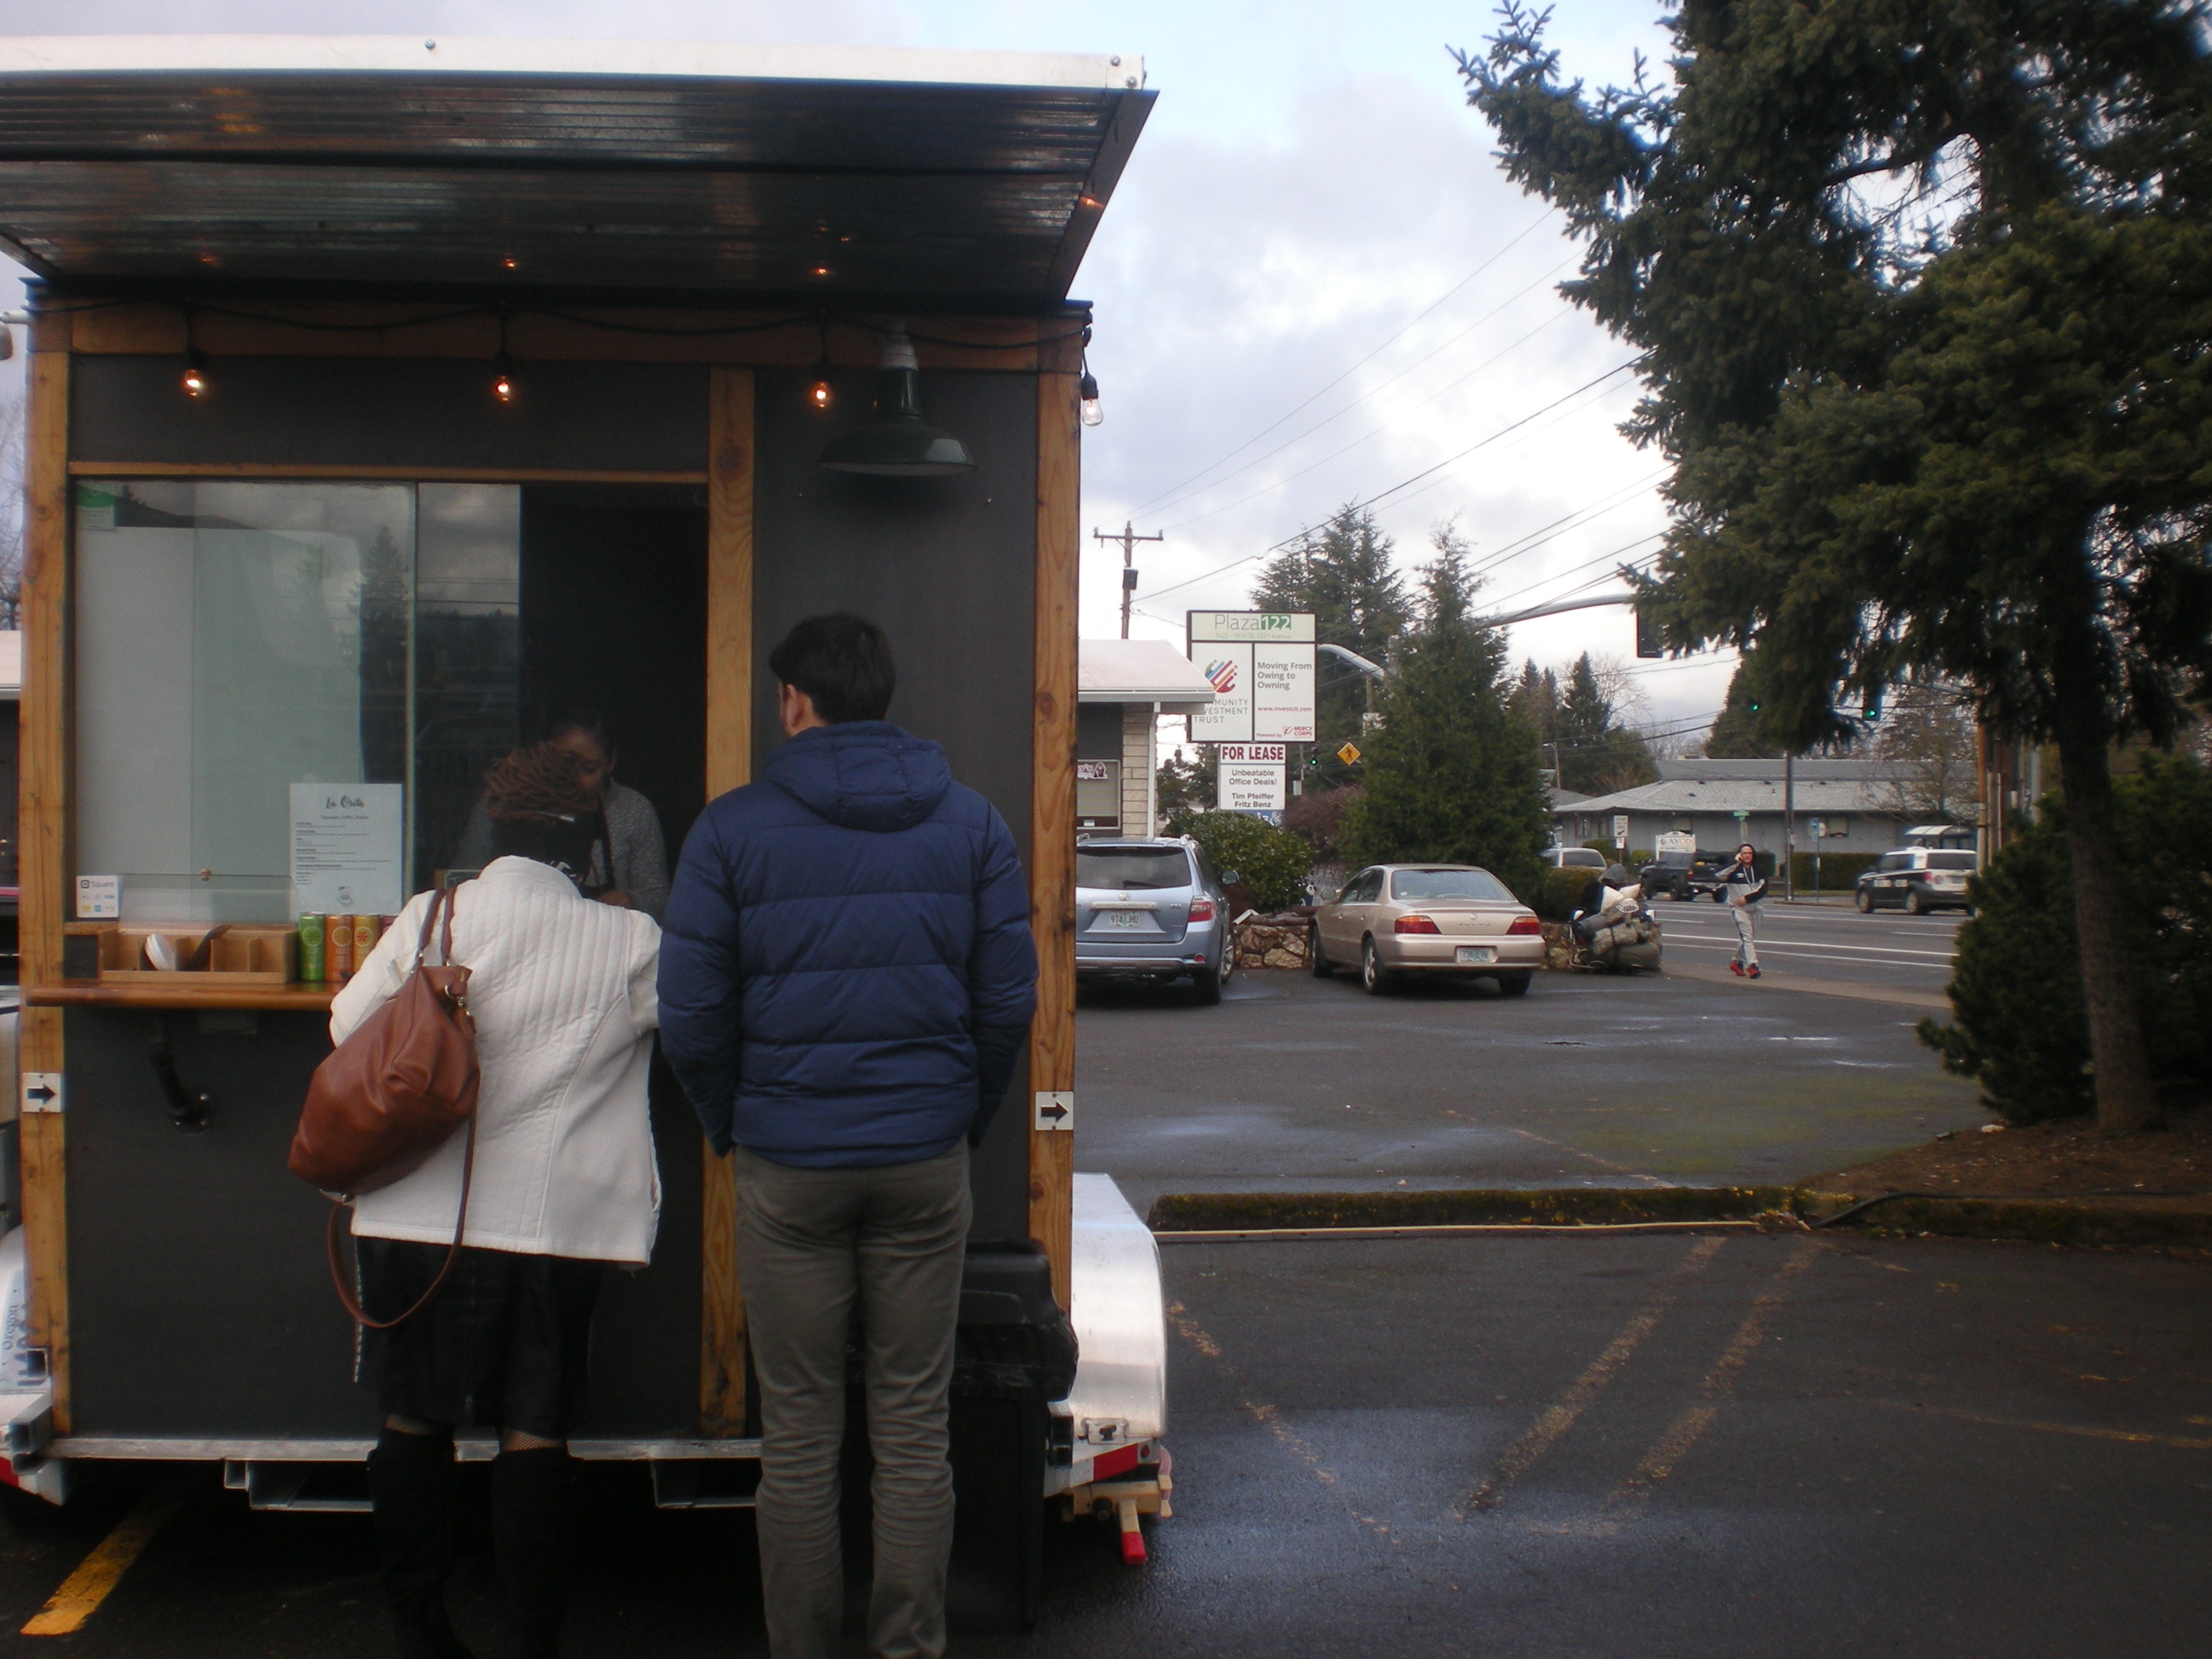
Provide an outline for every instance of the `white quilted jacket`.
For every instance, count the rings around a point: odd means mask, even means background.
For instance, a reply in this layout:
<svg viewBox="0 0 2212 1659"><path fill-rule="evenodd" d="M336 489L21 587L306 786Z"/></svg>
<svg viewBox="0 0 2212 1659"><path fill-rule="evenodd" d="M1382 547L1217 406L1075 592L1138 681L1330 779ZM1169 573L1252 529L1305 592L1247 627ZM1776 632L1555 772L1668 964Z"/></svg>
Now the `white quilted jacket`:
<svg viewBox="0 0 2212 1659"><path fill-rule="evenodd" d="M650 1258L661 1197L647 1109L647 1073L658 1012L655 987L660 929L647 915L588 901L554 867L507 856L457 890L453 957L472 969L470 990L482 1071L476 1157L465 1243L477 1248L638 1264ZM459 1200L464 1137L457 1134L410 1176L358 1200L352 1228L356 1235L449 1243ZM401 986L411 967L429 895L416 896L332 1004L331 1037L340 1043Z"/></svg>

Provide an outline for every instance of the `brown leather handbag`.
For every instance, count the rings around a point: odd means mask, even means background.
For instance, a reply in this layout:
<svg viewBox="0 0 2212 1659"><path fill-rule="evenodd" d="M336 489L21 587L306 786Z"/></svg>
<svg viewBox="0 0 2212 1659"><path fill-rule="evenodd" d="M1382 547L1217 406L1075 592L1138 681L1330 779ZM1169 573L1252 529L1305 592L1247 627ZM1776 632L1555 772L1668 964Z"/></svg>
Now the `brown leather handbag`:
<svg viewBox="0 0 2212 1659"><path fill-rule="evenodd" d="M465 1226L475 1140L475 1114L481 1078L467 994L471 969L452 962L451 939L455 889L438 891L426 914L413 969L403 986L323 1061L313 1074L288 1160L291 1171L320 1189L340 1195L330 1216L326 1243L334 1282L349 1312L364 1326L386 1329L413 1316L441 1289L457 1263ZM414 1305L392 1321L372 1320L362 1311L344 1270L342 1243L347 1201L398 1181L418 1168L465 1123L467 1130L460 1202L453 1244L437 1279ZM439 933L438 963L426 962L434 933Z"/></svg>

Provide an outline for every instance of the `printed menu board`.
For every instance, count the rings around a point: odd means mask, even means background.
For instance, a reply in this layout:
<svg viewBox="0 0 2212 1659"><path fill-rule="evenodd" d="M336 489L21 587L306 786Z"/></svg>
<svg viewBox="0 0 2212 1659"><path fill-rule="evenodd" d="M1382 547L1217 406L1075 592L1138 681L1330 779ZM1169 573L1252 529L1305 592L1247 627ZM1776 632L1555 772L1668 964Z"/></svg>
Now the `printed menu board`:
<svg viewBox="0 0 2212 1659"><path fill-rule="evenodd" d="M295 914L395 915L403 904L404 785L296 783L290 785L293 908Z"/></svg>

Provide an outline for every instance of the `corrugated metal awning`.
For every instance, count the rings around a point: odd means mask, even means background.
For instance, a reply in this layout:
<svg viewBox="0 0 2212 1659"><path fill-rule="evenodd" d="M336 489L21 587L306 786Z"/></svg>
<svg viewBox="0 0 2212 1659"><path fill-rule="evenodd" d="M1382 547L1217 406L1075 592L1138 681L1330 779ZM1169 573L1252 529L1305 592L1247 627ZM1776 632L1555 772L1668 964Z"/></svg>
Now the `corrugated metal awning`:
<svg viewBox="0 0 2212 1659"><path fill-rule="evenodd" d="M313 284L527 288L848 301L859 296L1048 307L1061 301L1152 101L1138 58L349 36L0 39L0 237L22 262L60 287Z"/></svg>

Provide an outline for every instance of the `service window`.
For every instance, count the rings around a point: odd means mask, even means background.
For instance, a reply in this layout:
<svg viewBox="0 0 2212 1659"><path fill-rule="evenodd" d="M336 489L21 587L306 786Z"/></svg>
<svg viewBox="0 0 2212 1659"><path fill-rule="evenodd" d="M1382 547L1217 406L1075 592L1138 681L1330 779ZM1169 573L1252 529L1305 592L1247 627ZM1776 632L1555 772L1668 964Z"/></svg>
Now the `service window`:
<svg viewBox="0 0 2212 1659"><path fill-rule="evenodd" d="M295 914L295 786L385 786L356 796L393 809L374 826L398 878L377 884L388 902L490 855L482 778L497 758L566 715L586 711L620 732L615 778L653 803L672 849L703 802L705 506L684 488L143 480L80 479L76 493L75 873L119 876L126 921L281 921Z"/></svg>
<svg viewBox="0 0 2212 1659"><path fill-rule="evenodd" d="M283 921L290 913L290 785L406 782L416 529L415 490L407 485L143 482L81 484L76 492L76 872L121 875L126 920Z"/></svg>

